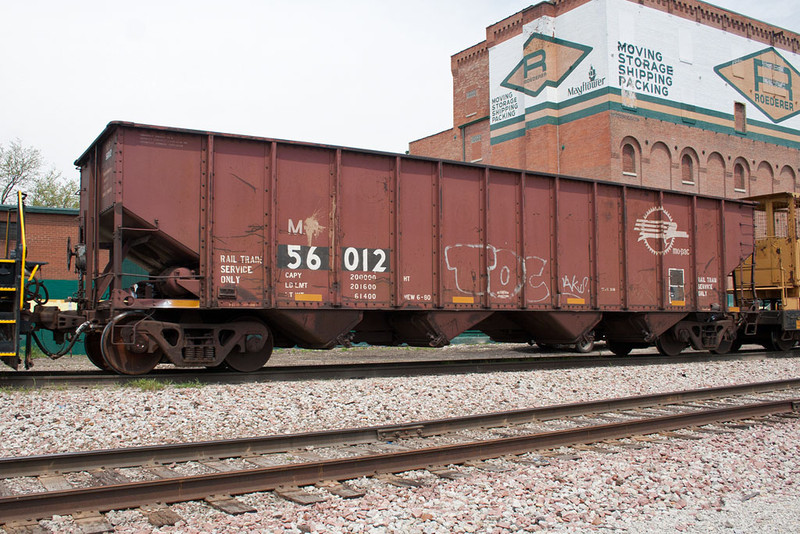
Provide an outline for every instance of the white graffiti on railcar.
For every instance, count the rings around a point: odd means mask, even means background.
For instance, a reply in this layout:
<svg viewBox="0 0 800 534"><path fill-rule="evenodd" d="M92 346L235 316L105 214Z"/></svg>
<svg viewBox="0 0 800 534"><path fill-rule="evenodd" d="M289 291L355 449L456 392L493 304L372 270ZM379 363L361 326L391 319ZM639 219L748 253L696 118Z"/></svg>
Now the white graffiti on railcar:
<svg viewBox="0 0 800 534"><path fill-rule="evenodd" d="M487 293L493 298L511 299L519 294L528 283L527 302L542 302L550 296L550 290L547 282L539 280L548 261L538 256L528 256L523 259L514 251L481 244L456 244L445 247L445 263L448 270L454 272L456 288L459 292L476 296L481 296ZM482 249L487 253L486 264L488 279L486 292L476 288L477 271L463 267L475 264L467 259L461 260L464 253Z"/></svg>
<svg viewBox="0 0 800 534"><path fill-rule="evenodd" d="M561 293L569 297L582 298L589 289L589 277L585 276L580 280L575 274L571 278L567 275L563 275L561 282Z"/></svg>

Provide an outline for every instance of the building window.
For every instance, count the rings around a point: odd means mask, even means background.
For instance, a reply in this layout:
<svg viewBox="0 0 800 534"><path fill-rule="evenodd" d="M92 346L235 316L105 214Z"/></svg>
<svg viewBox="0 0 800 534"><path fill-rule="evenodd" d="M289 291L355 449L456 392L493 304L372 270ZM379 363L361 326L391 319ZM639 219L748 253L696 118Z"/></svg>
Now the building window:
<svg viewBox="0 0 800 534"><path fill-rule="evenodd" d="M471 90L466 93L466 97L467 99L474 98L477 96L477 90Z"/></svg>
<svg viewBox="0 0 800 534"><path fill-rule="evenodd" d="M734 178L734 190L738 192L746 192L746 171L744 167L741 163L735 163L733 174Z"/></svg>
<svg viewBox="0 0 800 534"><path fill-rule="evenodd" d="M624 175L635 176L637 175L636 157L636 151L632 145L626 143L622 149L622 169Z"/></svg>
<svg viewBox="0 0 800 534"><path fill-rule="evenodd" d="M688 154L683 154L681 161L682 183L690 185L695 185L694 162L692 157Z"/></svg>
<svg viewBox="0 0 800 534"><path fill-rule="evenodd" d="M742 133L746 133L746 107L744 103L738 102L734 102L734 114L735 128L736 132Z"/></svg>

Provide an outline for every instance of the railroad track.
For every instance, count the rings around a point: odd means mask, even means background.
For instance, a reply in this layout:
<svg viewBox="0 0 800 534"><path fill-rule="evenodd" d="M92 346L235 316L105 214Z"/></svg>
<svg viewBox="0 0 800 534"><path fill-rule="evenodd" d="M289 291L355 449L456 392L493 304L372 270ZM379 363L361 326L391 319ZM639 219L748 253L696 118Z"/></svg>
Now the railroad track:
<svg viewBox="0 0 800 534"><path fill-rule="evenodd" d="M596 355L517 357L446 360L401 361L372 363L269 366L253 373L225 372L203 369L156 369L144 377L166 383L234 384L278 381L444 375L458 374L579 368L603 366L632 366L666 364L725 361L776 359L800 357L800 351L780 352L752 351L721 355L710 354L705 352L691 352L671 357L654 354L639 354L622 357ZM0 387L90 386L123 384L142 379L142 376L118 375L98 370L78 371L32 371L0 372Z"/></svg>
<svg viewBox="0 0 800 534"><path fill-rule="evenodd" d="M72 514L76 522L103 523L102 511L140 507L154 525L173 524L181 519L167 507L152 507L152 503L173 503L199 499L231 514L254 510L230 495L273 490L279 495L305 504L320 499L320 494L305 491L299 487L320 484L326 492L350 498L362 495L342 481L385 473L389 483L415 485L415 481L391 475L424 468L439 476L453 478L461 475L455 465L564 446L602 442L628 437L692 428L694 432L718 433L727 429L698 427L743 419L795 417L800 409L800 379L796 379L561 405L447 419L413 422L407 424L278 436L15 458L0 459L0 519L7 531L19 532L36 525L36 520L56 515ZM202 474L183 475L179 466L186 462L205 468ZM69 479L70 472L83 474L81 487L73 487ZM35 488L12 495L13 486ZM138 473L134 482L128 478L132 469Z"/></svg>

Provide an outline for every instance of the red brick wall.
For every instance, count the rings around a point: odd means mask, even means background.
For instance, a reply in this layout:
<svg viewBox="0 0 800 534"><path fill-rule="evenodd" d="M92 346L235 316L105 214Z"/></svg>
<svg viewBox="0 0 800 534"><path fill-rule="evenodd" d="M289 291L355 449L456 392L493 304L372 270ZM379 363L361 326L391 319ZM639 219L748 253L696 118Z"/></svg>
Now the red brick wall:
<svg viewBox="0 0 800 534"><path fill-rule="evenodd" d="M735 198L781 191L800 191L798 180L800 173L800 151L755 140L735 134L718 133L673 123L626 114L611 112L612 136L609 171L609 179L668 189ZM639 170L637 177L623 177L621 151L624 139L634 139L640 149ZM698 159L694 185L682 183L681 156L688 151ZM750 175L744 193L734 191L733 178L733 166L737 159L745 162ZM664 165L664 158L659 156L664 146L670 161ZM720 167L720 156L724 172ZM657 146L655 155L652 148Z"/></svg>
<svg viewBox="0 0 800 534"><path fill-rule="evenodd" d="M37 213L26 212L26 239L28 246L28 260L48 262L49 263L41 268L41 278L62 280L71 279L77 279L77 275L67 270L66 263L67 239L71 238L72 245L78 243L78 218L77 213L73 215Z"/></svg>
<svg viewBox="0 0 800 534"><path fill-rule="evenodd" d="M489 115L489 61L488 50L485 44L481 43L456 55L451 58L451 69L454 81L453 86L453 125L457 127Z"/></svg>
<svg viewBox="0 0 800 534"><path fill-rule="evenodd" d="M456 160L462 160L462 146L460 132L456 129L451 129L414 141L409 144L409 154L414 155Z"/></svg>
<svg viewBox="0 0 800 534"><path fill-rule="evenodd" d="M25 221L27 252L27 260L35 262L44 262L48 263L40 268L38 278L56 280L77 280L77 275L66 267L67 239L71 239L72 244L78 243L78 212L60 211L48 212L46 207L42 212L40 208L28 208L25 212ZM10 235L9 251L13 251L16 247L16 235ZM8 212L4 208L0 213L4 227ZM13 225L17 219L17 215L14 207L10 219ZM4 234L0 239L1 244L5 245ZM0 256L5 256L5 250L1 250Z"/></svg>

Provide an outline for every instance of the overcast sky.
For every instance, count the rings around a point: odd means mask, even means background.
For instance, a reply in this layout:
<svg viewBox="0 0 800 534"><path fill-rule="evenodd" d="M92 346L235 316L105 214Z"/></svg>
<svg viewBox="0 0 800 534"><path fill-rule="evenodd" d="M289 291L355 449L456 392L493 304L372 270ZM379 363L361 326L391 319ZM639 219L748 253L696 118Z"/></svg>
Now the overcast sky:
<svg viewBox="0 0 800 534"><path fill-rule="evenodd" d="M0 86L0 145L19 138L24 145L39 148L47 162L69 177L77 177L73 162L111 120L117 120L403 152L410 141L452 127L452 84L450 56L485 39L485 27L537 2L533 0L407 0L399 1L249 0L144 0L128 1L0 0L0 43L3 77ZM800 0L716 0L717 5L800 33Z"/></svg>

